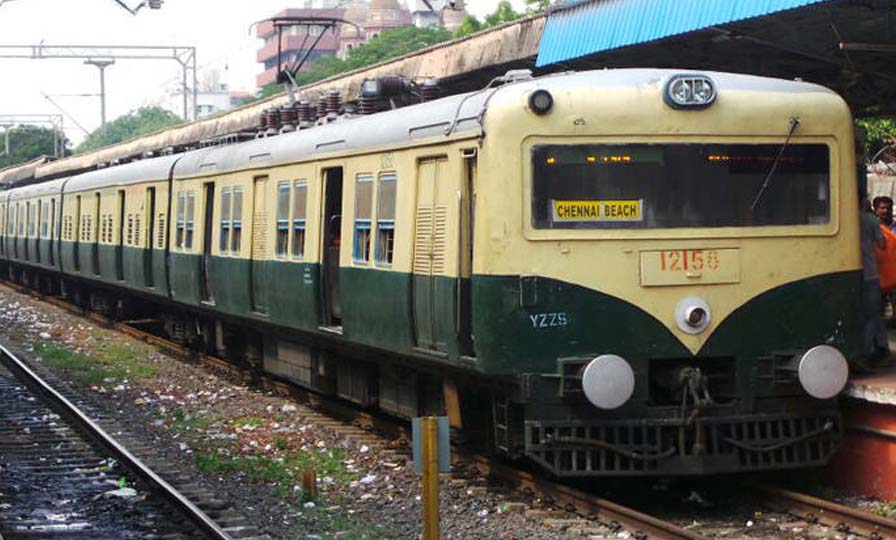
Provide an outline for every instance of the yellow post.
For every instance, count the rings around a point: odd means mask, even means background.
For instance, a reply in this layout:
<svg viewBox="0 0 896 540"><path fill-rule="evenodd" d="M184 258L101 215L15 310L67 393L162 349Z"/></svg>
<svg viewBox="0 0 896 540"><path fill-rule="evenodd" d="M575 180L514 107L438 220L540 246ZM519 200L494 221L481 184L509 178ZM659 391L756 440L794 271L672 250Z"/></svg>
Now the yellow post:
<svg viewBox="0 0 896 540"><path fill-rule="evenodd" d="M422 442L422 485L423 529L423 540L438 540L440 535L439 512L439 467L438 444L438 420L434 417L424 417L421 422Z"/></svg>
<svg viewBox="0 0 896 540"><path fill-rule="evenodd" d="M304 471L302 476L303 484L303 495L305 500L312 501L317 498L317 484L316 473L313 469Z"/></svg>

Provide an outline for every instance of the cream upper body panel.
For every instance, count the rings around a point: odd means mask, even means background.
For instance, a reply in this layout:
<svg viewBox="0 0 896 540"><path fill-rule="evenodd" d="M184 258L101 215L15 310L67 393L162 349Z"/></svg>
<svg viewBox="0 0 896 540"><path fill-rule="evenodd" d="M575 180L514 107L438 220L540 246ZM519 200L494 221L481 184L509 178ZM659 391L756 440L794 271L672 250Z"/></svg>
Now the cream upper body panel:
<svg viewBox="0 0 896 540"><path fill-rule="evenodd" d="M858 245L857 204L852 119L847 105L832 91L810 84L727 74L707 73L717 85L718 100L705 110L674 110L663 101L664 82L677 71L653 70L617 70L552 77L506 87L493 97L483 126L486 134L480 159L474 273L479 275L542 276L574 284L623 299L655 315L693 352L697 352L726 317L750 299L779 285L818 275L860 269L861 263ZM793 117L800 119L790 144L805 142L825 144L830 150L830 219L819 225L649 229L537 229L532 225L532 147L538 143L568 144L604 142L784 143ZM649 271L661 252L709 253L728 266L726 275L710 276L711 271L664 282ZM674 309L685 297L701 296L711 308L710 328L693 336L678 329ZM554 99L552 111L540 117L528 110L527 97L539 87L550 91Z"/></svg>

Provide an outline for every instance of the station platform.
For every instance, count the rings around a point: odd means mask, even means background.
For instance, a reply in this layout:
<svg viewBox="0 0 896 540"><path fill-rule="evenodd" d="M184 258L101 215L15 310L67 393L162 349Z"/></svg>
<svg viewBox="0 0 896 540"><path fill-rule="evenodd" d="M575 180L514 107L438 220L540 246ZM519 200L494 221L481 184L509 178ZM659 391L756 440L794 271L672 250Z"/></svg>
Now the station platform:
<svg viewBox="0 0 896 540"><path fill-rule="evenodd" d="M827 468L827 476L838 487L857 494L870 495L889 501L896 501L896 365L851 378L841 398L844 413L845 437L844 444ZM890 330L890 349L896 353L896 332Z"/></svg>

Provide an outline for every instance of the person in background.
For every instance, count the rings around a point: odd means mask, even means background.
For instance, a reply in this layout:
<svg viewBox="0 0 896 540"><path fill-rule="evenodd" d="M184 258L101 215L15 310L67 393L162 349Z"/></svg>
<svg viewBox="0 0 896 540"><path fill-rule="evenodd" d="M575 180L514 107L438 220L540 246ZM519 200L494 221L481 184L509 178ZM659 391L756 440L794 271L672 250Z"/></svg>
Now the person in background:
<svg viewBox="0 0 896 540"><path fill-rule="evenodd" d="M886 241L880 226L880 221L871 211L867 195L863 195L860 200L860 239L863 269L862 302L864 341L864 350L866 361L873 362L888 358L890 354L886 330L882 316L882 300L875 247L882 249L886 249ZM867 369L868 365L856 364L855 368L859 371Z"/></svg>
<svg viewBox="0 0 896 540"><path fill-rule="evenodd" d="M880 220L881 225L885 226L891 232L896 233L896 221L894 221L893 212L893 199L887 196L878 196L873 199L873 206L874 212Z"/></svg>

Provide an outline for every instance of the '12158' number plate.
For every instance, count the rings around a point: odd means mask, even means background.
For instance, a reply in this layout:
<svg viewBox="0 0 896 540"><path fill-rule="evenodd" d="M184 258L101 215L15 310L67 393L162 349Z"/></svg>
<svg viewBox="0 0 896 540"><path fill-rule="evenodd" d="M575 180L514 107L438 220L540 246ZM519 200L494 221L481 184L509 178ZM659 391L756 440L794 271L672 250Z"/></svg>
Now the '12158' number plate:
<svg viewBox="0 0 896 540"><path fill-rule="evenodd" d="M659 286L670 285L735 283L740 281L739 248L720 248L718 249L688 249L641 251L640 256L641 286Z"/></svg>

